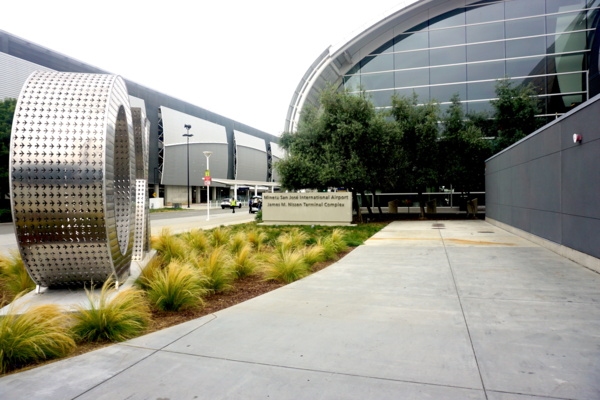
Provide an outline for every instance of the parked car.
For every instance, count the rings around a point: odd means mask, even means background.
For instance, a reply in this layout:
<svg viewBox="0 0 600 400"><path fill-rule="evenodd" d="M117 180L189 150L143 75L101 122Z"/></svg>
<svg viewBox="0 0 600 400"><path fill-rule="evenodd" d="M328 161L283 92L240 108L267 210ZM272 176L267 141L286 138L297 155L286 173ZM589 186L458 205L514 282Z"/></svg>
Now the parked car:
<svg viewBox="0 0 600 400"><path fill-rule="evenodd" d="M221 203L221 208L223 209L232 207L231 206L231 204L232 198L224 198ZM239 199L237 202L238 209L242 207L242 203Z"/></svg>
<svg viewBox="0 0 600 400"><path fill-rule="evenodd" d="M249 211L250 213L254 213L260 211L262 207L262 197L260 196L252 196L249 206Z"/></svg>

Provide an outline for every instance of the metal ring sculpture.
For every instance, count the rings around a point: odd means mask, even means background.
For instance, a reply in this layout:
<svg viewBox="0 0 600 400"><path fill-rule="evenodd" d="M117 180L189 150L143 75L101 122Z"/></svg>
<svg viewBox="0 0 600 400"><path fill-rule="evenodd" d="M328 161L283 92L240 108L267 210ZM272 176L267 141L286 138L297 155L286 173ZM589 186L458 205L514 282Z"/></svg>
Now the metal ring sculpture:
<svg viewBox="0 0 600 400"><path fill-rule="evenodd" d="M124 81L119 76L36 71L25 82L18 100L13 121L10 164L11 200L13 216L19 249L26 268L36 284L44 287L81 286L91 282L102 282L112 276L119 282L128 276L133 244L135 199L135 160L132 119L128 95Z"/></svg>

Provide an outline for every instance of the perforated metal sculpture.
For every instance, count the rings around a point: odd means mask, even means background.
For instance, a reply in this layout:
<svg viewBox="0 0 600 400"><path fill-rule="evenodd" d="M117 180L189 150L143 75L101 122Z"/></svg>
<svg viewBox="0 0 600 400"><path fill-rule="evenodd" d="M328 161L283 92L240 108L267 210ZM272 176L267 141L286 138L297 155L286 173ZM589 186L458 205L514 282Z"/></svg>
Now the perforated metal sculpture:
<svg viewBox="0 0 600 400"><path fill-rule="evenodd" d="M20 253L30 275L37 285L47 287L80 286L90 282L102 282L112 276L119 282L128 277L134 244L136 193L136 178L143 180L148 178L140 168L147 170L147 121L143 112L135 111L136 120L134 124L125 83L120 77L111 75L46 72L36 71L25 82L17 103L12 128L10 172L12 213ZM146 222L141 226L147 228L147 207L137 219ZM139 132L139 140L134 138L134 125ZM145 189L139 192L142 198L146 197Z"/></svg>

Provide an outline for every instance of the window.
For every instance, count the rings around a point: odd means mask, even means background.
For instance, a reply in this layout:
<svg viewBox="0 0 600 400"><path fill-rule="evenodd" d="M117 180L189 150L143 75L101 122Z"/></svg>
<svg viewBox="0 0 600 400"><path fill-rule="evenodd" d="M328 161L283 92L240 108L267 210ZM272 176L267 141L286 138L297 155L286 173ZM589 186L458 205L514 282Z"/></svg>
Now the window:
<svg viewBox="0 0 600 400"><path fill-rule="evenodd" d="M431 99L434 99L440 102L446 102L450 100L454 94L458 94L461 99L466 99L466 84L457 84L453 85L430 86L430 93Z"/></svg>
<svg viewBox="0 0 600 400"><path fill-rule="evenodd" d="M429 50L424 50L422 51L414 51L402 53L398 53L394 54L395 61L395 65L399 68L408 68L425 67L429 66Z"/></svg>
<svg viewBox="0 0 600 400"><path fill-rule="evenodd" d="M388 71L394 69L394 58L392 54L381 54L381 55L365 57L361 63L361 72L363 73L367 72Z"/></svg>
<svg viewBox="0 0 600 400"><path fill-rule="evenodd" d="M546 42L545 37L535 37L533 38L519 39L506 41L506 58L529 56L539 54L546 54Z"/></svg>
<svg viewBox="0 0 600 400"><path fill-rule="evenodd" d="M471 62L478 61L492 60L505 59L505 42L493 42L492 43L488 43L471 45L467 46L467 61Z"/></svg>
<svg viewBox="0 0 600 400"><path fill-rule="evenodd" d="M394 87L394 74L391 72L384 72L386 73L366 74L361 75L361 84L363 89L366 90L385 89Z"/></svg>
<svg viewBox="0 0 600 400"><path fill-rule="evenodd" d="M440 65L460 63L466 62L466 51L465 46L460 46L456 47L452 47L439 49L434 49L430 50L430 66Z"/></svg>
<svg viewBox="0 0 600 400"><path fill-rule="evenodd" d="M466 81L466 65L461 65L448 66L444 67L432 68L430 70L430 76L431 84L462 82Z"/></svg>
<svg viewBox="0 0 600 400"><path fill-rule="evenodd" d="M540 75L546 73L544 57L530 57L532 58L527 58L508 60L506 62L506 75L510 77L518 77L532 75Z"/></svg>
<svg viewBox="0 0 600 400"><path fill-rule="evenodd" d="M424 68L422 69L417 69L398 71L395 72L395 87L405 87L412 86L429 85L429 68Z"/></svg>
<svg viewBox="0 0 600 400"><path fill-rule="evenodd" d="M465 44L465 27L459 27L457 28L451 28L447 29L435 30L429 32L429 37L430 47L439 47L460 44Z"/></svg>
<svg viewBox="0 0 600 400"><path fill-rule="evenodd" d="M418 32L404 35L400 35L396 37L394 47L394 51L402 51L422 49L427 49L429 46L429 39L428 32Z"/></svg>
<svg viewBox="0 0 600 400"><path fill-rule="evenodd" d="M542 35L546 33L545 24L545 17L537 17L535 18L531 18L508 21L505 22L506 38L514 38L531 36L538 35Z"/></svg>
<svg viewBox="0 0 600 400"><path fill-rule="evenodd" d="M470 81L476 80L493 79L498 79L503 77L506 75L505 68L505 60L500 61L481 63L467 64L467 79Z"/></svg>
<svg viewBox="0 0 600 400"><path fill-rule="evenodd" d="M502 20L504 19L504 3L498 3L496 4L492 4L481 6L467 8L466 15L466 23L469 24L486 22Z"/></svg>
<svg viewBox="0 0 600 400"><path fill-rule="evenodd" d="M466 27L466 31L467 43L481 42L495 40L504 40L505 38L504 22L498 22L492 23L478 25L468 26Z"/></svg>

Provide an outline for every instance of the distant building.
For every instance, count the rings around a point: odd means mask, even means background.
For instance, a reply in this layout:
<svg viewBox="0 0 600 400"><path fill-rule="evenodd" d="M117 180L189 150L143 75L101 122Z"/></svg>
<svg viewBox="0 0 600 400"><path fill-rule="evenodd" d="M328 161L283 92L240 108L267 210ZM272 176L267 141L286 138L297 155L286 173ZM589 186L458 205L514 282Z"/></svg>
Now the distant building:
<svg viewBox="0 0 600 400"><path fill-rule="evenodd" d="M271 183L277 179L272 164L284 154L278 143L278 137L135 83L125 79L132 106L145 108L150 124L149 165L149 197L155 192L168 203L187 203L187 140L182 135L186 132L184 125L191 125L189 145L190 184L193 202L207 201L203 183L206 167L205 151L212 151L210 166L212 181L210 197L212 201L231 196L230 188L238 186L238 195L242 197L252 196L254 188L247 193L250 184ZM0 99L18 98L22 86L30 73L36 70L89 73L111 73L32 43L0 30Z"/></svg>
<svg viewBox="0 0 600 400"><path fill-rule="evenodd" d="M293 131L297 126L302 109L307 104L317 104L319 91L329 83L355 91L363 88L372 98L375 105L382 109L390 107L392 94L407 95L417 94L422 103L434 99L440 102L443 109L448 106L452 96L457 92L467 112L490 110L490 100L495 97L495 84L498 79L507 77L516 84L533 84L542 104L541 116L553 117L564 113L600 92L599 57L600 38L599 31L600 0L409 0L403 2L398 10L373 24L339 47L326 49L309 68L297 88L291 101L286 121L286 131Z"/></svg>

